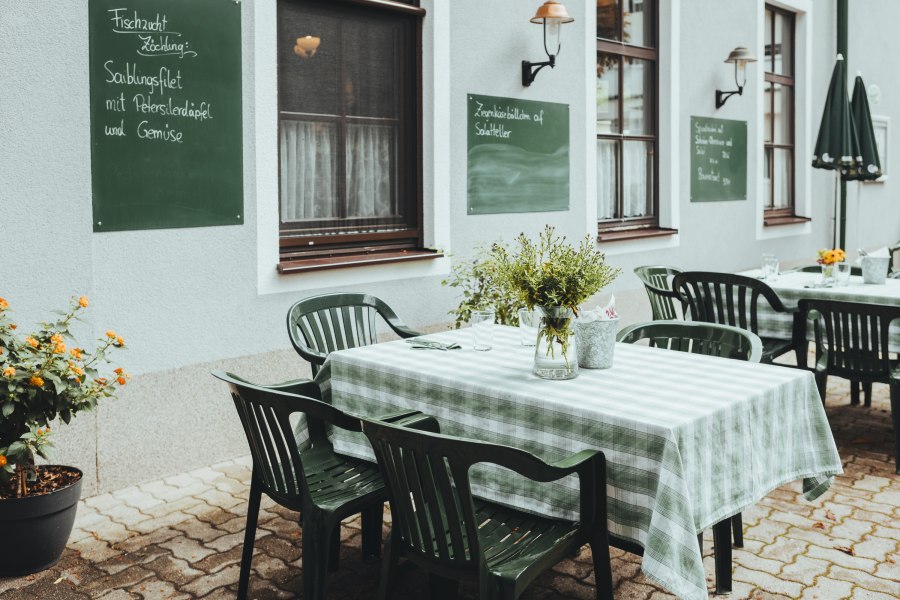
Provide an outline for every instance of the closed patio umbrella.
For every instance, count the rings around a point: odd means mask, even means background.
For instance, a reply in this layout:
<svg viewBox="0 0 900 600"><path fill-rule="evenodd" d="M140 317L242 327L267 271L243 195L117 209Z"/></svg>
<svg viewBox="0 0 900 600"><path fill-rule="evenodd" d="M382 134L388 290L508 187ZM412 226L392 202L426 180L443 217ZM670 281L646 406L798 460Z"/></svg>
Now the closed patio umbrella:
<svg viewBox="0 0 900 600"><path fill-rule="evenodd" d="M862 161L857 166L854 172L841 175L844 180L874 180L879 178L882 174L880 159L875 141L874 131L866 89L860 74L856 75L851 102L851 117L856 129Z"/></svg>
<svg viewBox="0 0 900 600"><path fill-rule="evenodd" d="M845 238L846 212L846 201L845 192L840 184L841 174L854 172L862 161L856 129L851 114L847 88L844 61L842 55L838 54L825 102L822 119L813 155L812 167L833 170L836 176L835 205L835 224L834 247L843 247Z"/></svg>

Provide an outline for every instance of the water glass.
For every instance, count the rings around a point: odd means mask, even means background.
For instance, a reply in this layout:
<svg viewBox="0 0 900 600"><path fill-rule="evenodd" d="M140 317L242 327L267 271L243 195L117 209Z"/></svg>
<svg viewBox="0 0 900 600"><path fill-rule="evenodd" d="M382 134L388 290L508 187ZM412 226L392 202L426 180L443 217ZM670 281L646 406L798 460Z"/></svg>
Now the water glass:
<svg viewBox="0 0 900 600"><path fill-rule="evenodd" d="M536 310L530 310L523 308L518 311L520 338L522 346L533 347L536 345L537 334L541 319L541 313Z"/></svg>
<svg viewBox="0 0 900 600"><path fill-rule="evenodd" d="M762 278L765 280L770 280L774 281L779 275L779 260L775 255L769 254L762 254Z"/></svg>
<svg viewBox="0 0 900 600"><path fill-rule="evenodd" d="M838 287L844 287L848 286L851 274L851 267L850 263L844 262L835 263L835 285Z"/></svg>
<svg viewBox="0 0 900 600"><path fill-rule="evenodd" d="M492 349L494 323L495 323L495 310L472 310L469 321L473 334L473 349L477 351L487 351Z"/></svg>

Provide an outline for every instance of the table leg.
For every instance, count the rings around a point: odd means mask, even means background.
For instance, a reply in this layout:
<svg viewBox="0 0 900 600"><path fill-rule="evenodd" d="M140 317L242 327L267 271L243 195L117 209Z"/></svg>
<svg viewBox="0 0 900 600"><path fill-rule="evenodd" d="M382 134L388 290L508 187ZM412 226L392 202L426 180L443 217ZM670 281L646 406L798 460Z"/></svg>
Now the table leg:
<svg viewBox="0 0 900 600"><path fill-rule="evenodd" d="M726 518L713 526L715 568L716 582L716 594L726 594L732 592L732 545L731 518Z"/></svg>

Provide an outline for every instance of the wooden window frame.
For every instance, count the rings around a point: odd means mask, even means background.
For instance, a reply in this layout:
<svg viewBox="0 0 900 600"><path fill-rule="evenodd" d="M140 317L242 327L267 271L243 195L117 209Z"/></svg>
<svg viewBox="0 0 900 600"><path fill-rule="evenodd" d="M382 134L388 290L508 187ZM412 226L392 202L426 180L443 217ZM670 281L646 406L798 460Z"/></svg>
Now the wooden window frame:
<svg viewBox="0 0 900 600"><path fill-rule="evenodd" d="M652 47L632 45L623 42L596 37L596 54L604 53L617 56L620 65L618 83L618 118L620 124L624 124L624 62L627 57L650 61L654 71L653 76L654 92L652 100L653 108L649 115L653 123L648 134L597 133L596 140L611 140L617 142L617 179L615 203L615 213L621 215L624 211L623 181L624 177L624 141L639 141L652 143L653 161L653 184L650 190L652 196L649 203L653 214L646 216L598 220L598 232L602 239L612 239L611 233L617 231L648 229L652 230L659 229L659 66L659 0L654 0L654 15L652 33ZM619 41L624 38L624 0L620 0L618 4L619 11L617 21Z"/></svg>
<svg viewBox="0 0 900 600"><path fill-rule="evenodd" d="M787 172L788 182L789 206L780 208L771 208L767 200L764 210L764 221L771 225L793 222L796 217L796 87L796 13L767 3L764 7L764 18L771 19L772 45L775 46L775 25L776 15L789 19L791 32L790 47L790 75L786 75L774 73L775 48L773 47L770 56L766 56L764 47L764 85L778 84L791 90L790 99L789 114L785 115L789 137L789 142L775 143L775 93L769 94L769 111L772 116L767 140L764 134L764 160L769 173L768 196L774 203L775 195L775 150L788 150L790 154L790 167Z"/></svg>
<svg viewBox="0 0 900 600"><path fill-rule="evenodd" d="M422 41L425 10L419 6L419 0L398 1L392 0L303 0L311 4L351 11L357 6L361 10L375 10L383 14L405 15L414 19L412 44L413 64L403 63L404 68L411 67L412 78L407 91L399 90L397 96L406 95L410 105L405 114L399 113L397 118L373 118L344 115L306 114L282 109L280 90L276 89L278 100L278 140L282 134L282 120L296 119L306 121L337 122L343 123L400 122L399 136L403 136L407 151L397 155L398 169L414 169L413 173L406 172L401 178L409 180L400 184L406 191L401 193L399 200L407 214L414 213L406 222L395 227L388 225L367 225L376 231L360 232L351 224L331 227L308 225L302 227L283 223L281 217L281 146L278 142L279 228L279 272L285 273L309 270L304 263L320 268L324 265L348 266L354 263L367 264L393 261L396 255L411 256L438 254L424 248L423 197L423 88ZM343 187L344 160L338 160L337 186ZM342 154L345 140L339 135L336 153ZM277 0L288 3L292 0Z"/></svg>

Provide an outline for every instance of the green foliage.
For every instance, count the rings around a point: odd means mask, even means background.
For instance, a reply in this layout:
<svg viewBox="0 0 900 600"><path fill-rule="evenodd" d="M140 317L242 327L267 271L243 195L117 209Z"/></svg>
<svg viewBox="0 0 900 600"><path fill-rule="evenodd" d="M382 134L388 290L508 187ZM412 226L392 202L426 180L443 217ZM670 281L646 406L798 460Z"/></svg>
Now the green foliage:
<svg viewBox="0 0 900 600"><path fill-rule="evenodd" d="M0 482L7 480L13 472L19 477L18 494L24 496L26 475L33 476L35 455L45 458L52 445L49 423L58 417L66 424L79 412L93 410L100 399L115 396L118 387L125 385L129 376L118 368L108 378L100 376L98 369L108 361L107 353L124 346L124 340L109 330L92 352L79 348L69 329L88 302L86 297L73 297L67 311L55 311L58 317L55 321L42 323L39 330L25 337L16 333L17 325L11 321L8 301L0 297Z"/></svg>
<svg viewBox="0 0 900 600"><path fill-rule="evenodd" d="M558 306L572 309L577 315L578 305L613 281L621 271L606 264L604 255L595 249L593 241L587 235L577 247L566 242L565 236L559 236L553 227L548 225L535 243L522 233L517 237L518 251L513 253L501 245L496 245L491 249L496 265L496 277L501 286L516 293L521 303L529 308Z"/></svg>
<svg viewBox="0 0 900 600"><path fill-rule="evenodd" d="M497 324L518 326L518 309L522 306L517 293L505 285L498 276L496 256L493 249L477 248L474 259L455 261L450 277L442 281L442 285L461 289L462 297L458 306L449 313L455 316L455 328L459 328L468 322L473 310L494 309Z"/></svg>

